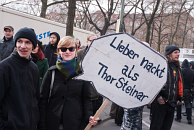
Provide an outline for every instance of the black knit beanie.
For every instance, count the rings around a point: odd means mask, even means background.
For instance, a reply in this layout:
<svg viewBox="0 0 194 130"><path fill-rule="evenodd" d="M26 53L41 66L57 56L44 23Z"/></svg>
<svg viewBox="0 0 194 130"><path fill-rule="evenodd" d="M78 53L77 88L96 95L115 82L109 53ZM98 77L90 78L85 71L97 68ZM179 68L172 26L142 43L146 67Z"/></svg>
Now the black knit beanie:
<svg viewBox="0 0 194 130"><path fill-rule="evenodd" d="M181 51L180 50L177 46L173 45L168 45L167 47L166 45L165 52L165 56L170 54L174 51L177 50Z"/></svg>
<svg viewBox="0 0 194 130"><path fill-rule="evenodd" d="M15 45L16 47L16 43L19 38L25 38L31 41L35 50L36 47L37 45L36 33L35 35L34 29L25 27L26 28L22 28L15 34L14 39Z"/></svg>
<svg viewBox="0 0 194 130"><path fill-rule="evenodd" d="M42 51L43 46L41 41L37 40L37 42L39 46L41 49Z"/></svg>

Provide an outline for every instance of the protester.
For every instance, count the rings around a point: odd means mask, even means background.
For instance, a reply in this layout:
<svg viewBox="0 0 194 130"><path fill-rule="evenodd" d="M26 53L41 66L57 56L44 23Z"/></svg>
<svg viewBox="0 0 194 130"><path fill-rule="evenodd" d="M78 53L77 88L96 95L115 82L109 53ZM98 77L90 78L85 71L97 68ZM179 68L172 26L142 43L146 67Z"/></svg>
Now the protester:
<svg viewBox="0 0 194 130"><path fill-rule="evenodd" d="M39 118L39 113L38 102L40 93L38 68L31 60L30 55L33 49L36 47L37 43L36 39L36 35L33 29L24 27L20 29L15 35L14 41L16 46L16 48L11 55L7 58L0 62L0 119L0 130L36 130Z"/></svg>
<svg viewBox="0 0 194 130"><path fill-rule="evenodd" d="M77 37L76 39L76 43L78 47L78 50L81 49L81 43L79 39Z"/></svg>
<svg viewBox="0 0 194 130"><path fill-rule="evenodd" d="M103 97L98 95L96 91L97 90L94 90L93 86L91 86L92 98L93 96L92 101L93 111L93 115L95 114L98 109L99 109L102 104L103 100ZM99 37L95 34L90 34L87 36L87 40L86 43L87 41L87 46L84 48L79 50L78 53L78 59L82 60L87 50L91 43L94 39L98 38ZM101 120L100 118L99 123Z"/></svg>
<svg viewBox="0 0 194 130"><path fill-rule="evenodd" d="M42 83L42 80L46 72L49 67L47 57L46 59L42 51L42 42L38 40L37 39L37 43L38 43L36 47L32 52L31 57L32 55L32 61L38 66L40 79L40 87Z"/></svg>
<svg viewBox="0 0 194 130"><path fill-rule="evenodd" d="M91 43L94 39L98 38L98 36L97 35L92 33L93 34L89 34L87 37L87 41L85 42L87 42L87 46L84 48L79 50L77 56L78 54L78 58L81 60L84 56L87 50Z"/></svg>
<svg viewBox="0 0 194 130"><path fill-rule="evenodd" d="M50 67L56 64L57 58L57 46L60 39L60 35L56 32L52 32L51 34L50 32L50 36L49 38L50 42L46 45L43 46L45 58L49 59L48 60L49 66Z"/></svg>
<svg viewBox="0 0 194 130"><path fill-rule="evenodd" d="M191 105L192 97L191 90L192 86L194 83L194 69L193 71L190 67L190 64L187 59L185 59L182 64L182 68L183 82L183 90L184 100L186 111L187 116L188 124L192 124L192 118L191 120L192 112L192 103ZM182 112L176 114L179 114L175 120L179 122L181 121L181 113ZM179 110L181 111L181 109Z"/></svg>
<svg viewBox="0 0 194 130"><path fill-rule="evenodd" d="M179 53L180 51L178 47L173 45L167 45L165 49L165 57L167 58L168 62L167 82L159 93L156 98L152 104L152 116L151 121L150 130L170 130L171 128L174 116L174 111L176 106L181 103L183 93L182 80L180 72Z"/></svg>
<svg viewBox="0 0 194 130"><path fill-rule="evenodd" d="M15 46L13 39L14 32L14 28L11 26L5 26L4 29L3 34L4 32L4 36L3 39L0 40L0 61L6 58L12 53Z"/></svg>
<svg viewBox="0 0 194 130"><path fill-rule="evenodd" d="M191 98L192 98L191 93L191 89L194 82L194 69L193 71L190 67L190 64L187 59L185 59L182 64L182 68L183 84L183 90L184 100L186 111L187 118L188 122L188 124L192 124L191 113L192 113L192 109ZM177 117L175 119L176 121L181 122L181 105L180 105L178 106L177 107Z"/></svg>
<svg viewBox="0 0 194 130"><path fill-rule="evenodd" d="M63 126L63 130L83 130L90 121L90 125L96 125L98 119L91 118L92 112L92 106L90 88L90 83L87 81L74 79L74 77L81 73L79 63L79 61L76 56L77 52L77 47L75 39L69 36L66 36L60 40L57 49L58 59L56 65L49 68L44 77L43 82L41 87L40 104L40 114L41 112L40 121L38 128L40 130L58 130L61 124ZM50 91L52 72L55 72L54 79L53 87L50 94Z"/></svg>
<svg viewBox="0 0 194 130"><path fill-rule="evenodd" d="M123 122L121 128L121 130L130 130L128 129L135 130L142 130L142 118L143 106L140 106L142 107L138 107L129 109L124 109ZM144 45L145 43L145 45L150 47L150 45L146 42L142 42Z"/></svg>
<svg viewBox="0 0 194 130"><path fill-rule="evenodd" d="M192 96L192 102L191 100L192 104L192 108L194 108L194 84L192 84L191 92ZM193 71L194 69L194 61L191 61L190 63L190 67Z"/></svg>

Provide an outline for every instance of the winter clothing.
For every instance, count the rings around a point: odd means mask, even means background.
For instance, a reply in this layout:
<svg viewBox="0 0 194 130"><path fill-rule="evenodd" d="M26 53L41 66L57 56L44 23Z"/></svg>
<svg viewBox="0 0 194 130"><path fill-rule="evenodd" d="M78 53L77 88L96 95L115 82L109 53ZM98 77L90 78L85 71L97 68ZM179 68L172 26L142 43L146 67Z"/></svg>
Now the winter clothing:
<svg viewBox="0 0 194 130"><path fill-rule="evenodd" d="M103 100L103 97L98 94L92 85L91 86L92 102L93 110L93 114L94 116L96 112L102 104ZM78 50L77 56L79 60L82 60L88 48L88 46L85 47L85 48Z"/></svg>
<svg viewBox="0 0 194 130"><path fill-rule="evenodd" d="M165 52L165 56L170 54L174 51L177 50L181 51L180 50L177 46L173 45L168 45L167 47L166 45Z"/></svg>
<svg viewBox="0 0 194 130"><path fill-rule="evenodd" d="M14 28L11 26L6 26L4 27L4 31L7 29L11 30L9 31L14 31Z"/></svg>
<svg viewBox="0 0 194 130"><path fill-rule="evenodd" d="M40 87L42 83L42 80L45 74L49 67L47 58L45 58L41 48L42 44L43 43L38 40L37 41L38 45L39 45L38 52L36 54L32 53L31 52L32 60L37 66L38 66L40 78Z"/></svg>
<svg viewBox="0 0 194 130"><path fill-rule="evenodd" d="M6 58L12 53L15 46L13 39L13 35L10 39L6 40L5 37L1 40L0 41L0 61Z"/></svg>
<svg viewBox="0 0 194 130"><path fill-rule="evenodd" d="M40 87L42 85L42 81L45 74L49 67L47 58L43 59L45 60L38 60L36 63L37 67L38 65L40 79Z"/></svg>
<svg viewBox="0 0 194 130"><path fill-rule="evenodd" d="M37 39L37 43L41 49L42 51L43 47L42 42L38 40Z"/></svg>
<svg viewBox="0 0 194 130"><path fill-rule="evenodd" d="M184 101L186 109L187 116L187 120L191 120L191 112L192 111L188 110L192 108L191 99L192 101L191 92L191 88L194 82L194 70L190 69L190 64L187 59L185 59L182 64L182 69L183 81L184 81L183 83ZM178 108L177 113L177 119L181 119L181 110L181 106L179 106L180 108Z"/></svg>
<svg viewBox="0 0 194 130"><path fill-rule="evenodd" d="M35 35L34 29L25 27L26 28L22 28L15 34L14 39L15 45L17 41L19 38L24 38L29 39L32 43L34 48L36 48L37 44L36 33Z"/></svg>
<svg viewBox="0 0 194 130"><path fill-rule="evenodd" d="M78 51L77 53L78 59L82 60L85 54L87 49L88 49L88 46L84 48L79 50Z"/></svg>
<svg viewBox="0 0 194 130"><path fill-rule="evenodd" d="M7 58L4 60L0 62L0 96L0 130L36 130L36 127L38 123L39 117L39 112L38 103L40 91L39 86L39 78L38 67L30 60L32 59L27 59L22 57L21 58L17 51L18 50L14 50L12 54Z"/></svg>
<svg viewBox="0 0 194 130"><path fill-rule="evenodd" d="M192 85L194 82L194 70L190 69L190 65L187 59L185 59L182 64L182 68L183 82L184 80L183 85L183 89L191 89Z"/></svg>
<svg viewBox="0 0 194 130"><path fill-rule="evenodd" d="M192 108L194 108L194 94L192 92L192 100L191 98L192 102ZM194 70L194 61L191 61L190 63L192 66L192 70ZM194 89L194 84L192 84L192 88Z"/></svg>
<svg viewBox="0 0 194 130"><path fill-rule="evenodd" d="M60 72L56 66L51 66L53 67L49 68L45 75L43 79L43 82L41 88L40 109L41 116L40 117L40 122L38 126L38 130L55 130L59 129L59 125L62 124L63 126L63 130L83 130L89 122L89 118L92 114L91 98L90 87L90 83L86 81L73 79L76 75L76 74L72 76L67 81L65 76ZM52 70L55 70L55 76L53 86L53 90L52 88L50 99L49 99L50 87L51 80L52 74Z"/></svg>
<svg viewBox="0 0 194 130"><path fill-rule="evenodd" d="M180 68L176 66L174 62L170 62L169 65L167 76L167 81L165 85L157 96L156 100L154 101L156 102L158 101L156 101L158 97L162 96L162 97L166 103L170 104L173 108L174 107L177 105L177 100L181 101L182 100L182 96L183 90L181 89L182 87L183 86L179 85L180 80L182 81L180 74ZM181 93L179 95L179 91L180 89Z"/></svg>
<svg viewBox="0 0 194 130"><path fill-rule="evenodd" d="M60 37L58 33L57 32L54 32L50 33L50 35L55 34L57 37L57 41L53 47L53 44L52 46L50 42L46 45L43 46L43 51L46 59L47 58L48 59L49 67L54 66L52 65L56 65L57 57L57 46L60 39Z"/></svg>
<svg viewBox="0 0 194 130"><path fill-rule="evenodd" d="M170 130L171 128L174 117L174 113L175 107L173 107L167 103L163 104L156 103L152 103L152 116L151 121L150 130Z"/></svg>
<svg viewBox="0 0 194 130"><path fill-rule="evenodd" d="M59 71L64 75L65 75L67 81L72 75L77 74L79 74L79 72L78 72L80 68L79 63L79 61L77 64L77 58L73 58L72 60L68 61L63 61L61 57L59 57L57 61L56 65Z"/></svg>
<svg viewBox="0 0 194 130"><path fill-rule="evenodd" d="M175 62L169 62L168 65L167 81L165 85L159 93L156 98L152 104L152 116L151 121L150 130L170 130L170 128L171 128L174 116L174 110L176 105L177 107L177 102L178 100L181 102L183 90L182 89L182 80L180 74L180 69L176 64ZM165 104L159 104L157 100L161 95L162 98L165 102Z"/></svg>

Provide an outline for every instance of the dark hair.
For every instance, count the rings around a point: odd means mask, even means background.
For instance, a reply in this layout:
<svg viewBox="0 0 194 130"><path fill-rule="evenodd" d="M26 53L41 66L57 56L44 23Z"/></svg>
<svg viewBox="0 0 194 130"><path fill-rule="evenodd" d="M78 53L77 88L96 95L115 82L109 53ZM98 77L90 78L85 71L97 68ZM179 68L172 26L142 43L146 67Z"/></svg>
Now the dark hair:
<svg viewBox="0 0 194 130"><path fill-rule="evenodd" d="M172 53L170 54L165 56L167 59L169 64L171 62L175 62L176 66L179 67L180 67L180 62L178 61L172 61Z"/></svg>

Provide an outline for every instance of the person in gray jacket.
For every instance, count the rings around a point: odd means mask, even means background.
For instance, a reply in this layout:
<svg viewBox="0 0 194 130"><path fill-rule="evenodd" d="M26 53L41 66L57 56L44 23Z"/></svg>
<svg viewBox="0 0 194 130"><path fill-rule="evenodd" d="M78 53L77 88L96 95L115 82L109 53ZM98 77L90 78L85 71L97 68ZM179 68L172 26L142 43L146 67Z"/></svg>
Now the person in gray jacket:
<svg viewBox="0 0 194 130"><path fill-rule="evenodd" d="M0 40L0 61L8 57L13 51L15 44L14 46L13 36L14 32L14 28L11 26L5 26L4 29L3 34L4 32L4 36L3 39Z"/></svg>

